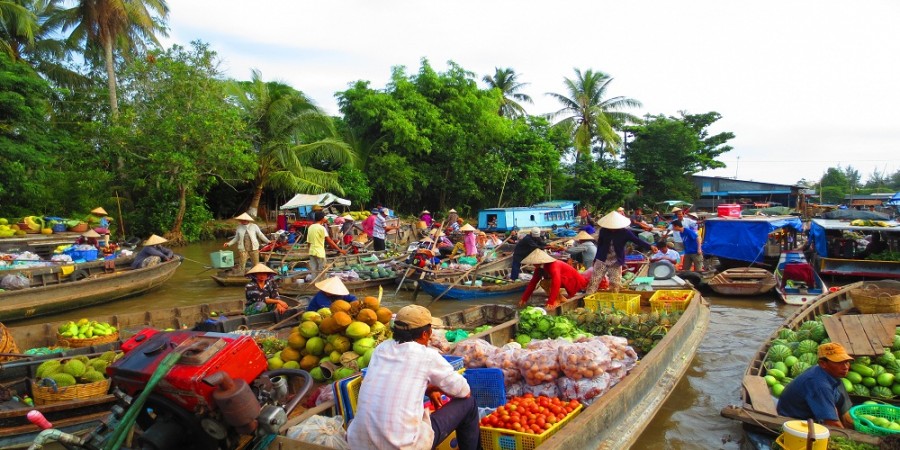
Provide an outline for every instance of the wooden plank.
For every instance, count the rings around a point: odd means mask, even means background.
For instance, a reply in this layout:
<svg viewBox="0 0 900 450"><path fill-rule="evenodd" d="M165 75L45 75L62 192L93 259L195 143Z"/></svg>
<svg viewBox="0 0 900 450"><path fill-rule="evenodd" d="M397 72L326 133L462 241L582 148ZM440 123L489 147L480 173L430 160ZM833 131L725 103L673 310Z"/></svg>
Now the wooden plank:
<svg viewBox="0 0 900 450"><path fill-rule="evenodd" d="M885 342L884 331L878 319L875 315L860 315L857 316L860 326L864 331L873 350L875 355L880 355L884 353Z"/></svg>
<svg viewBox="0 0 900 450"><path fill-rule="evenodd" d="M776 407L769 390L767 383L763 377L749 375L745 375L743 379L743 385L755 410L768 414L777 415Z"/></svg>
<svg viewBox="0 0 900 450"><path fill-rule="evenodd" d="M890 337L884 341L891 343L885 346L891 347L893 341L893 336L895 335L897 326L900 325L900 314L894 314L877 314L878 320L883 330L884 335Z"/></svg>
<svg viewBox="0 0 900 450"><path fill-rule="evenodd" d="M851 316L841 316L839 320L848 338L850 353L854 355L874 355L876 350L872 347L865 330L860 321L860 315L853 315Z"/></svg>
<svg viewBox="0 0 900 450"><path fill-rule="evenodd" d="M849 339L840 321L843 316L832 316L823 318L823 324L826 330L828 336L832 341L840 344L852 354Z"/></svg>

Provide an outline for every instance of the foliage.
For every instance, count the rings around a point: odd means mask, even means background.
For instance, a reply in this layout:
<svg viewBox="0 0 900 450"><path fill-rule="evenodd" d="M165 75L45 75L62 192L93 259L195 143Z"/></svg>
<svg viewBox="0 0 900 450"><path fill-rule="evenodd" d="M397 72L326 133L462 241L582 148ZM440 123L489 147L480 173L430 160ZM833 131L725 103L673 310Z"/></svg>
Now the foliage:
<svg viewBox="0 0 900 450"><path fill-rule="evenodd" d="M829 168L823 176L820 185L822 198L825 203L838 204L844 202L844 197L848 192L849 186L849 182L845 171L839 168Z"/></svg>
<svg viewBox="0 0 900 450"><path fill-rule="evenodd" d="M501 105L498 112L502 116L513 118L526 116L526 112L523 106L518 102L533 103L531 97L526 94L519 92L527 83L522 83L518 82L518 76L512 68L502 68L497 67L493 76L486 75L481 79L488 85L489 89L498 89L502 96Z"/></svg>
<svg viewBox="0 0 900 450"><path fill-rule="evenodd" d="M365 205L371 200L373 193L370 183L365 173L358 169L349 165L344 165L338 171L339 182L342 187L344 195L350 198L357 205Z"/></svg>
<svg viewBox="0 0 900 450"><path fill-rule="evenodd" d="M613 210L622 205L627 197L636 191L637 183L632 173L615 167L609 164L604 164L597 162L587 162L579 164L575 164L572 168L572 176L565 190L567 198L578 199L581 203L594 206L602 213Z"/></svg>
<svg viewBox="0 0 900 450"><path fill-rule="evenodd" d="M169 229L177 219L178 210L177 206L179 202L178 193L169 189L161 189L151 188L146 191L145 195L137 199L133 207L126 210L124 220L127 225L128 235L146 237L157 233L161 230ZM195 195L188 195L185 200L186 204L181 231L182 238L188 242L212 238L205 225L213 219L202 197ZM165 205L168 207L162 207L158 205Z"/></svg>

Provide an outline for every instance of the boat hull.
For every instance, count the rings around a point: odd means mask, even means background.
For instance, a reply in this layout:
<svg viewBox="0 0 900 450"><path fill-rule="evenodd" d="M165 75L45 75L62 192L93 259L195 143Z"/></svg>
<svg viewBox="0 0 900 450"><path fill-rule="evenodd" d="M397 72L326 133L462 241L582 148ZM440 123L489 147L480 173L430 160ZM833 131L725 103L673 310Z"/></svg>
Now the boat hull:
<svg viewBox="0 0 900 450"><path fill-rule="evenodd" d="M795 288L788 286L784 277L784 267L789 261L806 263L805 257L802 252L797 251L782 253L777 267L774 273L776 284L775 288L780 297L786 304L798 306L807 304L815 300L817 296L824 294L828 291L827 286L818 274L813 269L812 276L815 281L813 287L804 289L800 288Z"/></svg>
<svg viewBox="0 0 900 450"><path fill-rule="evenodd" d="M708 287L715 292L724 295L748 296L764 294L772 290L777 283L774 274L763 269L757 268L740 268L736 269L729 269L717 275L707 282Z"/></svg>

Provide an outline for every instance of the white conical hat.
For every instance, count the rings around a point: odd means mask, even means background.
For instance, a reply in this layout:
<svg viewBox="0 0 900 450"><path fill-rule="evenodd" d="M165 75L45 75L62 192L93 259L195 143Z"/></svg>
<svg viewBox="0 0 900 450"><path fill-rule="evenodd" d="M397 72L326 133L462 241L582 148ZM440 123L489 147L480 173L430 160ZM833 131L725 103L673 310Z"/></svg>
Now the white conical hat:
<svg viewBox="0 0 900 450"><path fill-rule="evenodd" d="M81 237L82 236L88 238L100 238L101 236L100 234L93 230L89 230L86 232L82 233Z"/></svg>
<svg viewBox="0 0 900 450"><path fill-rule="evenodd" d="M143 245L146 246L156 245L161 244L167 242L167 240L157 235L153 234L145 241Z"/></svg>
<svg viewBox="0 0 900 450"><path fill-rule="evenodd" d="M246 272L246 275L251 275L260 273L277 274L274 270L262 263L258 263L252 268Z"/></svg>
<svg viewBox="0 0 900 450"><path fill-rule="evenodd" d="M608 229L622 229L627 227L631 224L631 220L623 215L615 211L613 211L602 217L597 223L600 227Z"/></svg>
<svg viewBox="0 0 900 450"><path fill-rule="evenodd" d="M237 220L243 220L247 221L254 222L254 220L250 215L245 212L245 213L242 214L234 218Z"/></svg>
<svg viewBox="0 0 900 450"><path fill-rule="evenodd" d="M576 235L574 239L577 241L580 240L594 240L593 236L582 230Z"/></svg>
<svg viewBox="0 0 900 450"><path fill-rule="evenodd" d="M101 215L105 215L109 214L105 211L105 209L101 207L98 207L90 211L92 214Z"/></svg>
<svg viewBox="0 0 900 450"><path fill-rule="evenodd" d="M469 224L467 223L459 229L460 231L465 232L472 231L476 231L476 229Z"/></svg>
<svg viewBox="0 0 900 450"><path fill-rule="evenodd" d="M521 264L542 264L551 263L557 260L551 256L544 251L540 249L535 249L534 251L521 261Z"/></svg>
<svg viewBox="0 0 900 450"><path fill-rule="evenodd" d="M451 209L447 212L450 213L456 213L458 212L454 209Z"/></svg>
<svg viewBox="0 0 900 450"><path fill-rule="evenodd" d="M336 277L331 277L319 282L315 283L315 287L329 294L341 296L350 294L348 290L342 282L340 278L335 276Z"/></svg>

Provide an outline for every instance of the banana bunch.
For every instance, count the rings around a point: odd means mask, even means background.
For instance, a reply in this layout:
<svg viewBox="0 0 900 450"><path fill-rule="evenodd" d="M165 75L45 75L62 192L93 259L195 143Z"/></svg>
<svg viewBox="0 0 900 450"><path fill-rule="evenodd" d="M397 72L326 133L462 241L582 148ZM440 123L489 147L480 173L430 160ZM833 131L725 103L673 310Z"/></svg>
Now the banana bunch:
<svg viewBox="0 0 900 450"><path fill-rule="evenodd" d="M77 322L68 322L59 326L58 331L60 336L68 337L78 339L86 339L101 336L107 336L117 331L116 327L104 322L88 321L90 320L82 318Z"/></svg>
<svg viewBox="0 0 900 450"><path fill-rule="evenodd" d="M879 227L888 227L892 226L886 221L873 220L858 219L851 221L851 226L858 226Z"/></svg>
<svg viewBox="0 0 900 450"><path fill-rule="evenodd" d="M23 222L27 224L28 228L34 231L38 231L45 227L45 222L43 218L38 216L27 216L23 218Z"/></svg>

